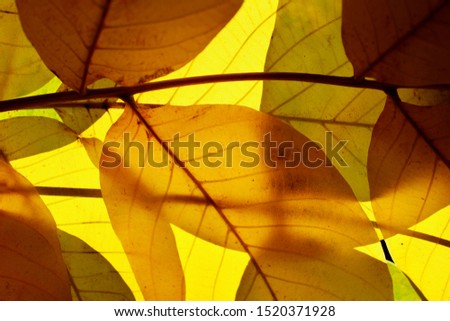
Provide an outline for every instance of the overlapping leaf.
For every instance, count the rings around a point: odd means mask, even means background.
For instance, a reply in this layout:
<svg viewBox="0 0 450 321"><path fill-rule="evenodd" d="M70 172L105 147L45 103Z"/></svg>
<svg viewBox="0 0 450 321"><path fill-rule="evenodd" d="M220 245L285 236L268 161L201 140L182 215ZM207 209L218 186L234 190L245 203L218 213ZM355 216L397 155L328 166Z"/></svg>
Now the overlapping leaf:
<svg viewBox="0 0 450 321"><path fill-rule="evenodd" d="M377 222L385 237L400 234L388 243L394 260L421 288L429 299L441 299L448 298L448 290L445 285L448 281L449 270L446 265L434 270L430 267L449 260L448 239L446 228L449 218L447 210L440 214L441 223L427 224L422 222L417 229L415 225L427 219L433 222L438 219L429 217L450 204L450 171L446 164L448 162L446 145L449 143L448 106L420 107L396 103L389 98L382 114L375 127L369 154L368 170L372 201ZM433 277L433 287L426 280Z"/></svg>
<svg viewBox="0 0 450 321"><path fill-rule="evenodd" d="M447 238L445 228L438 224L424 223L436 221L435 213L449 205L450 179L448 147L450 116L448 106L448 90L406 89L399 92L402 99L422 106L415 106L401 102L396 95L388 100L374 130L369 153L368 167L371 197L377 222L387 240L394 261L419 287L428 299L441 299L447 297L448 269L432 269L442 262L448 261ZM343 37L346 51L354 67L356 77L372 77L378 80L405 86L419 86L449 82L448 46L446 39L450 33L448 19L450 8L447 1L424 1L408 2L386 1L357 1L345 0L343 11ZM448 212L439 215L448 221ZM432 286L429 282L430 278L435 278Z"/></svg>
<svg viewBox="0 0 450 321"><path fill-rule="evenodd" d="M436 0L432 1L424 0L412 1L382 0L343 0L343 24L342 29L344 45L348 56L353 63L355 78L370 77L375 78L380 81L406 86L422 86L432 84L445 84L450 82L450 63L448 59L450 48L448 40L450 36L450 3L445 0Z"/></svg>
<svg viewBox="0 0 450 321"><path fill-rule="evenodd" d="M0 59L0 99L10 99L27 94L39 88L49 81L54 76L46 67L35 50L26 37L21 27L16 7L14 0L8 0L0 2L0 50L1 54Z"/></svg>
<svg viewBox="0 0 450 321"><path fill-rule="evenodd" d="M368 167L372 201L377 219L378 224L385 233L386 237L401 231L423 220L444 207L450 204L449 194L450 188L450 172L446 165L433 148L433 138L439 143L448 142L448 135L439 135L449 129L435 122L427 131L419 131L402 112L390 98L375 128L369 153L369 160ZM421 123L425 125L427 120L441 121L446 115L432 113L429 107L426 114L429 118L421 118ZM417 109L410 106L403 106L403 110L410 110L417 117ZM441 117L432 117L437 115Z"/></svg>
<svg viewBox="0 0 450 321"><path fill-rule="evenodd" d="M209 43L207 47L190 62L183 67L160 79L163 80L205 75L246 72L263 72L266 56L272 33L278 6L278 0L268 0L266 1L245 1L240 9L223 30ZM262 90L262 82L244 81L240 82L229 82L215 83L193 86L173 88L139 94L136 99L139 103L168 104L184 106L199 104L234 104L247 106L259 110Z"/></svg>
<svg viewBox="0 0 450 321"><path fill-rule="evenodd" d="M71 281L73 299L86 301L89 300L103 301L108 300L134 300L134 297L129 288L120 275L110 263L99 253L79 238L62 231L58 231L58 236L61 243L62 253Z"/></svg>
<svg viewBox="0 0 450 321"><path fill-rule="evenodd" d="M129 287L136 299L143 299L141 295L123 250L112 229L100 191L98 176L98 159L93 162L101 152L101 142L98 137L103 138L105 134L115 117L115 110L111 110L82 133L80 138L72 143L48 152L18 159L12 162L13 166L31 181L52 213L59 229L81 239L106 259L120 275ZM105 267L104 262L89 260L91 270L86 269L82 272L76 268L74 272L74 276L93 275L99 271L104 271ZM93 292L80 294L82 299L88 296L99 298L101 294ZM79 288L95 290L95 285L89 287L85 284ZM62 248L67 249L73 243L65 244L62 238ZM74 255L79 257L85 255L80 253ZM92 148L85 148L89 143ZM83 282L83 277L76 280ZM93 254L86 254L92 258Z"/></svg>
<svg viewBox="0 0 450 321"><path fill-rule="evenodd" d="M0 150L11 160L25 157L49 151L68 144L75 141L78 137L76 133L57 120L45 117L15 117L0 121Z"/></svg>
<svg viewBox="0 0 450 321"><path fill-rule="evenodd" d="M86 86L100 78L106 77L125 85L137 84L166 74L182 66L199 53L233 16L241 5L242 0L198 0L187 2L172 0L161 2L150 2L143 0L130 2L122 0L103 0L99 2L88 0L69 2L64 0L42 1L18 0L17 4L23 27L27 35L48 67L56 73L65 84L79 91L84 91Z"/></svg>
<svg viewBox="0 0 450 321"><path fill-rule="evenodd" d="M150 271L159 265L163 267L177 255L176 251L167 251L163 257L157 255L169 245L160 241L172 239L170 231L158 229L172 223L193 234L217 244L247 252L250 257L249 272L245 272L238 299L392 299L392 286L386 266L357 251L355 247L375 242L377 238L370 223L346 183L333 167L308 168L302 165L287 169L285 165L306 142L306 138L283 123L269 116L248 109L229 106L194 106L189 108L166 107L155 109L138 109L137 114L128 108L106 137L114 143L108 146L102 158L101 175L102 190L115 229L122 241L143 289L151 276L140 274L144 271L153 272L153 283L160 277L166 280L166 293L179 286L181 276L174 277L173 267L165 271L168 275L164 277L163 271ZM264 152L259 143L269 131L273 142L293 142L293 148L281 153L277 148ZM174 140L187 145L193 134L202 148L172 150L167 143ZM314 149L310 159L325 158L324 154ZM232 148L248 142L252 148L241 153L242 149ZM270 156L277 166L271 167L264 162ZM224 122L222 116L225 112L228 120ZM156 162L165 166L155 166Z"/></svg>
<svg viewBox="0 0 450 321"><path fill-rule="evenodd" d="M65 264L64 264L57 236L55 223L50 213L34 188L25 178L15 171L1 154L0 159L0 255L2 259L0 266L0 299L5 300L71 300L70 285Z"/></svg>
<svg viewBox="0 0 450 321"><path fill-rule="evenodd" d="M368 201L369 197L366 168L367 154L372 128L383 106L385 98L385 94L371 90L348 88L310 83L276 82L265 82L262 101L261 110L286 121L301 133L325 147L327 144L325 132L331 131L333 142L327 141L334 146L340 141L348 141L338 153L346 163L332 162L351 186L359 199ZM341 76L348 76L352 74L351 66L345 54L341 38L341 5L340 1L326 0L314 1L294 0L292 1L280 1L275 28L267 57L265 71L283 71L312 73Z"/></svg>

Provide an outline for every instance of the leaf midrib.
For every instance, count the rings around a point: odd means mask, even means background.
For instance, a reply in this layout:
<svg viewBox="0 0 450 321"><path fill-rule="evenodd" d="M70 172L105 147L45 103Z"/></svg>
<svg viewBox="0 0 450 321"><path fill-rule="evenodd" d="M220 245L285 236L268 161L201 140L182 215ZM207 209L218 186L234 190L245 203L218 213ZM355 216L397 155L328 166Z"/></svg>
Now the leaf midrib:
<svg viewBox="0 0 450 321"><path fill-rule="evenodd" d="M230 229L245 251L249 256L252 263L266 285L269 292L274 300L278 300L274 291L270 285L266 276L263 272L257 261L251 253L248 246L234 228L234 227L218 205L216 203L203 186L195 177L178 157L170 149L167 144L163 144L162 140L147 121L141 114L138 109L138 107L133 97L124 97L123 99L129 104L133 112L155 139L170 156L178 167L184 171L189 178L197 187L204 197L207 203L212 205L215 210Z"/></svg>
<svg viewBox="0 0 450 321"><path fill-rule="evenodd" d="M112 0L106 0L106 2L101 16L91 45L88 49L88 55L85 63L85 67L83 72L82 81L80 86L80 90L81 94L86 94L87 79L92 59L100 37L105 24L106 18L109 12Z"/></svg>

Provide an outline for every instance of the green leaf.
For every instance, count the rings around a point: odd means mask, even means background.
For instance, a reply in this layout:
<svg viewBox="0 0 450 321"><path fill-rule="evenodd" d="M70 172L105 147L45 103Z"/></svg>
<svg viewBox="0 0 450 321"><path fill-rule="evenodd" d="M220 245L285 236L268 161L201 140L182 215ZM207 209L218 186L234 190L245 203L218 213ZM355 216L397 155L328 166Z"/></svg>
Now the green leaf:
<svg viewBox="0 0 450 321"><path fill-rule="evenodd" d="M39 88L51 80L54 76L46 67L42 61L34 48L30 43L22 30L14 0L5 0L0 3L0 28L2 31L0 34L0 50L1 54L0 61L0 100L15 98L29 93Z"/></svg>
<svg viewBox="0 0 450 321"><path fill-rule="evenodd" d="M0 149L9 160L13 160L49 151L74 142L78 138L77 134L57 120L45 117L31 117L15 117L0 121Z"/></svg>
<svg viewBox="0 0 450 321"><path fill-rule="evenodd" d="M74 300L83 300L81 301L94 300L99 301L112 300L116 301L123 300L135 300L131 291L120 275L108 261L98 252L79 238L63 231L59 230L58 235L61 245L63 258L68 270L72 284L72 295Z"/></svg>

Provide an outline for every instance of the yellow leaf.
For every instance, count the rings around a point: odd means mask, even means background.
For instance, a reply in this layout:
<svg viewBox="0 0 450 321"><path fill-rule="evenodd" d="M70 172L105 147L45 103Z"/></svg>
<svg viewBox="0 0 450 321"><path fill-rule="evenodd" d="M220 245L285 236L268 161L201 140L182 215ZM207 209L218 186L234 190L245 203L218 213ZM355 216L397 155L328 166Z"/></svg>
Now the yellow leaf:
<svg viewBox="0 0 450 321"><path fill-rule="evenodd" d="M358 200L368 201L370 193L367 182L366 162L372 128L382 110L386 96L381 92L358 88L350 88L301 82L266 81L264 85L261 110L279 118L287 122L305 136L321 144L324 149L327 144L326 132L332 132L332 141L328 138L328 143L332 143L334 147L339 141L346 142L339 153L344 162L339 163L333 162L337 169L351 186ZM346 57L341 37L341 2L333 0L310 1L306 0L282 0L279 4L274 32L267 56L265 72L297 72L341 76L352 76L351 64Z"/></svg>
<svg viewBox="0 0 450 321"><path fill-rule="evenodd" d="M263 72L266 56L272 33L277 11L278 0L266 0L264 1L245 1L240 9L233 18L220 33L215 36L205 49L186 65L170 74L158 79L163 80L205 75L246 72ZM176 88L172 88L139 94L136 99L140 104L145 103L178 105L182 106L198 104L233 104L242 105L259 110L262 91L262 82L244 81L240 82L216 83Z"/></svg>
<svg viewBox="0 0 450 321"><path fill-rule="evenodd" d="M24 33L21 27L17 10L14 0L5 0L0 3L0 28L2 32L0 34L0 99L10 99L27 94L37 89L47 83L54 75L48 70L36 51L30 43Z"/></svg>
<svg viewBox="0 0 450 321"><path fill-rule="evenodd" d="M236 292L239 286L240 278L248 262L249 258L245 252L238 251L216 245L206 241L172 225L172 229L176 238L177 246L185 277L186 289L186 300L212 300L229 301L235 299Z"/></svg>
<svg viewBox="0 0 450 321"><path fill-rule="evenodd" d="M79 91L84 91L86 86L98 79L106 77L124 85L131 85L144 82L166 74L181 67L199 53L233 16L240 7L242 0L196 0L187 2L175 0L161 2L140 0L131 2L123 0L101 1L97 3L88 0L78 1L68 1L64 0L52 1L18 0L17 5L25 32L48 67L56 73L65 84Z"/></svg>
<svg viewBox="0 0 450 321"><path fill-rule="evenodd" d="M0 255L2 259L0 266L0 299L5 300L71 300L70 285L57 236L55 223L50 213L34 188L24 177L17 173L1 155L0 160Z"/></svg>
<svg viewBox="0 0 450 321"><path fill-rule="evenodd" d="M0 148L9 160L13 160L49 151L73 142L79 137L76 133L57 120L45 117L35 117L30 116L26 117L15 117L8 119L0 120Z"/></svg>
<svg viewBox="0 0 450 321"><path fill-rule="evenodd" d="M392 286L387 266L354 249L377 241L377 236L348 185L336 170L330 167L307 168L304 164L291 168L284 165L308 141L305 137L273 117L249 109L230 106L194 106L187 108L166 106L154 109L127 109L108 133L100 167L102 191L110 214L112 223L124 246L142 288L154 286L160 276L159 287L167 292L180 285L181 276L175 275L173 266L165 271L152 271L159 264L164 268L169 260L176 261L179 255L164 238L171 242L172 234L166 229L154 235L161 228L171 223L210 242L247 253L251 259L249 268L243 278L239 298L254 299L307 300L354 299L384 300L392 299ZM269 132L273 143L292 142L293 146L282 153L278 148L265 150L260 147ZM193 134L200 148L178 150L169 143L192 144ZM315 149L309 153L310 159L324 159L326 155ZM153 283L149 283L150 275L142 275L143 271L153 272ZM277 166L267 166L268 156ZM165 250L164 258L157 256Z"/></svg>
<svg viewBox="0 0 450 321"><path fill-rule="evenodd" d="M71 280L73 300L93 300L102 301L109 300L134 300L133 294L120 275L108 261L100 254L82 240L66 232L59 230L58 236L61 243L62 253Z"/></svg>
<svg viewBox="0 0 450 321"><path fill-rule="evenodd" d="M450 208L449 206L432 215L432 216L409 229L387 239L386 241L392 254L396 264L419 288L428 300L450 300L450 270L447 263L450 259L450 227L448 222L450 221Z"/></svg>
<svg viewBox="0 0 450 321"><path fill-rule="evenodd" d="M448 83L450 79L450 68L448 39L450 35L450 6L448 1L440 0L433 1L423 0L409 1L387 0L343 0L343 24L342 28L343 40L346 52L354 67L354 74L356 78L371 77L383 82L407 86L419 86Z"/></svg>

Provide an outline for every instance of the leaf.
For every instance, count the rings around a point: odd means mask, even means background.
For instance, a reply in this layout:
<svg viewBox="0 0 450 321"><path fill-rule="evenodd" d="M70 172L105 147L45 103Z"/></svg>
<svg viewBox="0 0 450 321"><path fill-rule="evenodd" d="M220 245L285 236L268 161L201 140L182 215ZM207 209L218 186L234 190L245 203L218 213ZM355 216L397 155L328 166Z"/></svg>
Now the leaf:
<svg viewBox="0 0 450 321"><path fill-rule="evenodd" d="M230 301L235 300L236 292L239 286L242 274L248 262L249 258L245 252L238 251L222 247L204 240L184 231L173 225L171 225L173 231L176 238L177 246L185 277L186 289L186 301L203 301L207 300L226 301Z"/></svg>
<svg viewBox="0 0 450 321"><path fill-rule="evenodd" d="M350 185L359 200L368 200L370 194L367 182L366 162L372 128L382 110L386 96L381 92L365 89L351 88L299 82L273 82L265 81L264 85L261 110L279 118L287 122L302 134L315 141L320 143L323 147L327 146L326 132L332 132L333 146L340 141L346 142L339 154L344 162L332 162ZM341 38L341 2L332 0L309 1L305 0L282 0L279 4L274 32L267 56L265 72L298 72L342 76L352 76L351 65L346 57Z"/></svg>
<svg viewBox="0 0 450 321"><path fill-rule="evenodd" d="M422 106L434 106L446 104L450 104L450 91L443 89L435 89L407 88L400 88L397 90L399 98L402 102L407 103L411 105Z"/></svg>
<svg viewBox="0 0 450 321"><path fill-rule="evenodd" d="M383 233L394 261L404 273L406 273L421 290L427 299L436 300L448 300L450 293L448 278L450 271L446 263L450 255L448 224L450 212L448 211L450 186L450 171L447 165L448 161L448 116L448 106L418 107L388 99L384 110L374 130L369 155L368 169L373 207L377 223Z"/></svg>
<svg viewBox="0 0 450 321"><path fill-rule="evenodd" d="M1 54L0 63L0 100L9 99L24 95L37 89L49 81L54 76L46 67L35 50L26 37L21 27L14 0L3 0L0 5L0 28L2 31L0 35L0 50Z"/></svg>
<svg viewBox="0 0 450 321"><path fill-rule="evenodd" d="M2 260L0 267L0 300L71 300L70 286L57 237L55 223L50 213L31 184L11 167L1 155L0 160L0 253Z"/></svg>
<svg viewBox="0 0 450 321"><path fill-rule="evenodd" d="M421 297L415 292L413 287L408 279L394 264L388 263L388 267L393 280L394 292L394 299L397 301L421 301Z"/></svg>
<svg viewBox="0 0 450 321"><path fill-rule="evenodd" d="M230 106L194 106L187 108L167 106L155 109L127 109L108 134L100 168L102 191L115 229L122 241L138 277L142 279L139 269L154 268L153 260L175 260L176 251L166 251L163 258L156 255L169 245L158 241L164 237L151 235L170 222L193 234L213 243L246 252L251 258L250 268L255 272L245 272L242 284L250 284L247 275L255 275L261 280L258 284L247 286L251 294L246 299L316 300L343 299L392 299L391 281L386 265L359 252L354 248L378 241L373 228L355 198L350 188L333 167L307 168L303 165L287 169L284 162L307 142L306 138L275 118L249 109ZM268 132L274 142L293 142L293 148L284 154L273 148L267 155L258 146ZM202 147L191 149L182 148L178 151L166 146L175 139L181 144L188 144L193 134ZM160 274L166 289L179 285L179 278L174 278L169 269L167 277ZM249 142L253 147L244 154L229 145ZM261 161L271 154L277 166L269 167ZM314 159L325 159L323 153L315 149L310 156ZM167 157L167 166L150 166L148 160L161 163ZM164 236L170 239L171 235L166 228ZM212 165L217 161L223 161L219 166ZM139 252L142 256L139 261L135 257Z"/></svg>
<svg viewBox="0 0 450 321"><path fill-rule="evenodd" d="M386 241L397 265L420 289L427 300L450 300L450 270L448 266L448 261L450 257L450 230L448 222L450 221L450 206L435 213L425 220L403 232L389 238Z"/></svg>
<svg viewBox="0 0 450 321"><path fill-rule="evenodd" d="M80 105L74 106L56 106L55 109L64 124L70 128L78 134L81 134L95 123L107 111L111 104L118 100L114 96L113 98L99 99L89 99L84 102L84 108L80 108ZM98 89L115 87L115 85L110 79L101 79L88 86L88 89ZM57 92L62 92L71 90L67 86L61 85ZM100 106L103 108L90 108L94 105L96 107Z"/></svg>
<svg viewBox="0 0 450 321"><path fill-rule="evenodd" d="M30 116L26 117L15 117L8 119L0 120L0 149L9 160L13 160L52 150L75 141L78 137L77 134L57 120L45 117L35 117Z"/></svg>
<svg viewBox="0 0 450 321"><path fill-rule="evenodd" d="M134 300L134 296L120 275L108 261L100 254L82 240L66 232L59 230L58 235L61 245L63 258L68 270L72 283L73 299L85 301L90 300L102 301L109 300Z"/></svg>
<svg viewBox="0 0 450 321"><path fill-rule="evenodd" d="M152 197L145 195L145 186L140 187L141 183L139 179L143 174L139 167L132 171L128 168L118 167L110 168L106 171L100 166L100 179L103 197L108 210L112 225L126 252L141 290L146 300L183 300L185 295L184 278L174 237L169 222L163 219L159 219L158 207L162 205L161 201L152 202ZM120 119L124 119L124 115L113 125L105 138L106 144L123 139L123 130ZM157 180L150 177L148 182L156 184L163 182L168 177L160 176L154 176ZM132 201L143 193L143 197L148 197L149 204ZM147 215L150 205L157 211L155 216ZM125 117L125 127L129 125ZM142 130L141 134L146 134Z"/></svg>
<svg viewBox="0 0 450 321"><path fill-rule="evenodd" d="M188 3L174 0L159 2L115 0L104 0L97 4L87 0L74 2L68 2L64 0L44 1L18 0L17 5L25 33L33 44L48 67L56 73L66 85L83 92L88 85L98 79L107 77L123 85L133 85L159 77L179 68L197 55L233 16L241 5L242 0L195 0Z"/></svg>
<svg viewBox="0 0 450 321"><path fill-rule="evenodd" d="M429 1L425 0L413 1L381 0L377 1L369 0L343 0L343 23L342 27L343 41L347 54L354 67L354 74L356 78L364 78L371 77L383 82L405 86L423 86L433 84L444 84L450 82L450 63L448 59L450 48L447 41L450 36L450 6L448 1L442 0Z"/></svg>
<svg viewBox="0 0 450 321"><path fill-rule="evenodd" d="M251 72L260 72L264 71L265 58L270 41L276 16L278 0L267 0L265 1L244 1L241 8L222 31L214 37L207 47L185 66L161 78L163 80L217 74ZM247 106L259 110L262 90L262 82L245 81L206 84L193 86L172 88L139 94L135 98L140 104L149 103L165 105L167 104L185 106L200 104L234 104Z"/></svg>
<svg viewBox="0 0 450 321"><path fill-rule="evenodd" d="M409 122L416 127L417 132L419 132L437 155L449 168L450 166L450 104L425 107L416 106L409 104L402 104L402 111L404 111Z"/></svg>
<svg viewBox="0 0 450 321"><path fill-rule="evenodd" d="M404 232L408 228L423 220L449 204L450 178L450 172L446 164L446 160L439 157L439 149L442 148L442 153L447 154L445 147L448 142L448 125L444 125L450 117L444 116L441 106L433 113L434 107L427 108L426 118L418 117L418 109L407 105L403 107L396 105L392 99L388 99L384 110L375 127L369 152L368 170L372 201L378 225L381 229L385 237ZM420 124L416 124L411 120L416 117Z"/></svg>
<svg viewBox="0 0 450 321"><path fill-rule="evenodd" d="M99 145L97 136L103 139L108 129L122 111L116 110L111 110L89 128L85 130L80 138L72 143L51 151L12 161L14 166L29 179L39 192L43 200L53 215L59 229L81 239L110 262L114 268L119 273L130 289L137 300L142 300L142 296L121 245L111 226L101 194L99 180L98 169L89 157L96 157L85 152L86 141ZM93 147L91 154L98 153ZM84 134L92 138L83 138Z"/></svg>

